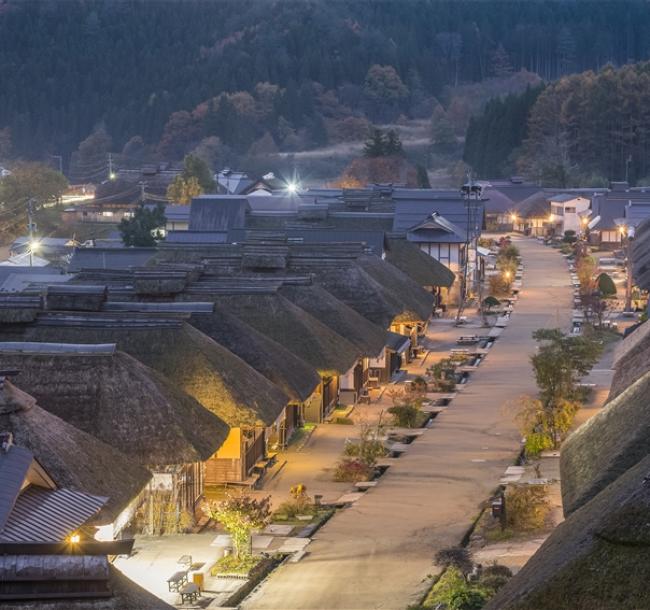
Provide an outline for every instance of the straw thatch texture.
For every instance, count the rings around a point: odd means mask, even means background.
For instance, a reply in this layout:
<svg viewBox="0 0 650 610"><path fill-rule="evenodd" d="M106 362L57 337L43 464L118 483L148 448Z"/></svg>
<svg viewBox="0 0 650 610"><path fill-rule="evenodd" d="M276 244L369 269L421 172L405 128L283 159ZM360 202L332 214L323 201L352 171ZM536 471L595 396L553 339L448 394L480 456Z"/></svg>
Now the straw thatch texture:
<svg viewBox="0 0 650 610"><path fill-rule="evenodd" d="M418 248L415 244L404 239L389 239L386 255L386 261L396 267L421 286L428 286L451 287L456 275L447 267Z"/></svg>
<svg viewBox="0 0 650 610"><path fill-rule="evenodd" d="M248 324L280 344L323 374L343 374L353 366L361 354L359 349L302 309L298 307L279 294L232 294L214 296L218 309L231 312Z"/></svg>
<svg viewBox="0 0 650 610"><path fill-rule="evenodd" d="M610 389L609 400L617 396L643 375L650 370L650 322L645 322L638 327L619 344L616 349L613 366L615 371Z"/></svg>
<svg viewBox="0 0 650 610"><path fill-rule="evenodd" d="M289 399L277 387L235 355L187 323L156 325L154 317L131 314L113 315L96 314L92 319L95 325L71 326L67 325L54 326L51 317L47 325L26 326L23 333L24 340L71 343L116 343L119 350L126 352L165 377L170 383L191 396L231 427L246 425L272 425L282 413ZM104 320L137 320L139 325L99 325Z"/></svg>
<svg viewBox="0 0 650 610"><path fill-rule="evenodd" d="M109 583L113 594L111 598L81 599L44 600L39 599L20 602L3 602L2 606L3 610L136 610L174 610L174 606L168 604L131 580L115 567L110 564L109 569Z"/></svg>
<svg viewBox="0 0 650 610"><path fill-rule="evenodd" d="M382 352L386 344L386 331L368 320L336 298L321 286L314 284L310 285L285 285L279 290L282 295L355 345L365 357L375 357Z"/></svg>
<svg viewBox="0 0 650 610"><path fill-rule="evenodd" d="M191 397L179 390L161 375L123 352L108 355L66 354L13 354L0 350L0 368L18 368L21 372L15 383L35 397L39 405L76 427L115 447L141 464L154 468L207 460L221 445L229 432L226 424Z"/></svg>
<svg viewBox="0 0 650 610"><path fill-rule="evenodd" d="M239 357L281 389L292 401L302 402L309 398L319 385L320 377L314 368L306 363L280 344L258 331L235 316L222 309L216 313L191 315L190 323L206 335L225 347Z"/></svg>
<svg viewBox="0 0 650 610"><path fill-rule="evenodd" d="M0 400L0 430L12 432L14 443L29 450L59 486L110 498L95 521L101 524L111 523L144 488L152 476L147 470L111 446L80 430L38 406L32 397L5 381L5 389Z"/></svg>
<svg viewBox="0 0 650 610"><path fill-rule="evenodd" d="M608 404L598 413L579 428L566 440L561 453L561 475L563 504L565 514L569 514L583 505L618 477L645 457L650 453L650 372L646 374Z"/></svg>
<svg viewBox="0 0 650 610"><path fill-rule="evenodd" d="M650 473L650 457L646 457L564 521L552 534L522 569L496 596L484 610L637 610L650 607L650 519L650 486L647 481Z"/></svg>
<svg viewBox="0 0 650 610"><path fill-rule="evenodd" d="M366 255L357 259L356 263L369 275L379 283L397 299L400 304L400 311L396 318L395 322L404 322L427 321L431 316L434 303L434 296L407 275L391 264L375 256Z"/></svg>

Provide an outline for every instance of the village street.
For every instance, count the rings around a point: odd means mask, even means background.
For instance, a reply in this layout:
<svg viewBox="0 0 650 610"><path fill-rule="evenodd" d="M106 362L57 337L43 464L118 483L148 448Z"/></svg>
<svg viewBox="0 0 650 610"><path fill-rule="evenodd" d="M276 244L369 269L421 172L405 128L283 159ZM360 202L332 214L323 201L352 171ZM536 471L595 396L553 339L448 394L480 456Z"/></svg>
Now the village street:
<svg viewBox="0 0 650 610"><path fill-rule="evenodd" d="M307 556L297 563L285 563L256 591L241 606L251 610L274 609L402 609L418 601L428 575L436 571L431 559L437 550L458 545L478 513L480 505L496 487L506 467L512 464L520 448L520 437L513 423L513 415L507 404L524 394L534 393L535 385L528 357L536 349L531 334L537 328L568 327L571 309L571 291L566 263L559 253L532 240L517 240L525 265L524 286L510 322L484 362L452 403L389 469L376 488L371 489L351 507L339 512L315 536ZM433 323L431 335L435 342L436 327Z"/></svg>

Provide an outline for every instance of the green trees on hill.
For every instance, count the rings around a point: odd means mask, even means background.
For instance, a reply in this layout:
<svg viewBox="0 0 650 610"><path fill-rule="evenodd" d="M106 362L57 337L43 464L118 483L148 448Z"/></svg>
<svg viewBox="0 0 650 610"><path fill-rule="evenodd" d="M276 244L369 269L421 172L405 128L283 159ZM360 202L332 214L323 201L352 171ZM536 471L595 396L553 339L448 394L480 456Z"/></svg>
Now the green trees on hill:
<svg viewBox="0 0 650 610"><path fill-rule="evenodd" d="M549 3L527 2L502 3L497 10L486 2L436 2L413 0L406 11L401 1L280 2L172 0L154 5L145 0L127 2L71 0L65 3L4 0L0 21L0 49L4 87L0 87L0 132L9 127L13 155L24 158L63 155L66 159L99 124L104 125L116 154L136 135L150 148L161 142L160 155L180 159L206 137L218 137L224 146L242 153L268 132L279 147L322 145L334 130L330 125L347 117L394 120L399 113L420 118L430 116L434 98L444 99L446 89L528 69L548 81L575 70L596 69L610 61L617 65L650 57L650 12L642 2ZM255 98L257 104L252 115L246 99L230 97L242 93ZM228 101L212 105L209 101L229 93Z"/></svg>
<svg viewBox="0 0 650 610"><path fill-rule="evenodd" d="M487 103L483 113L479 116L471 119L466 136L463 160L472 167L477 177L484 178L506 177L516 173L515 160L516 153L528 134L528 115L545 86L529 87L522 95L509 95L504 98L496 98Z"/></svg>

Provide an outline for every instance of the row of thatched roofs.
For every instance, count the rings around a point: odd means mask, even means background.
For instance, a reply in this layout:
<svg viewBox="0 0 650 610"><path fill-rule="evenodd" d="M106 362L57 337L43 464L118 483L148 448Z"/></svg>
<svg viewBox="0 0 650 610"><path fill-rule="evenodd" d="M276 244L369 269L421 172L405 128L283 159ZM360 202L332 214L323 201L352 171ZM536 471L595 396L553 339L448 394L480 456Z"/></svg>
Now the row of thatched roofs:
<svg viewBox="0 0 650 610"><path fill-rule="evenodd" d="M411 253L417 280L408 275L408 246L400 253L406 272L349 244L328 244L326 250L310 245L285 246L278 262L277 244L257 244L159 250L146 268L83 270L70 282L52 287L33 286L22 294L0 296L0 367L21 370L14 383L35 398L22 406L0 411L0 430L12 431L16 444L26 446L61 485L110 498L101 516L110 523L147 482L150 469L208 459L225 440L229 427L274 424L283 413L287 404L305 401L318 388L321 376L347 373L360 357L377 357L387 343L390 323L424 321L431 315L433 296L422 281L435 285L439 264L412 247Z"/></svg>
<svg viewBox="0 0 650 610"><path fill-rule="evenodd" d="M625 338L615 353L613 384L605 407L570 436L564 444L561 455L562 498L566 519L522 569L487 607L491 610L557 609L586 610L638 610L650 607L650 591L648 587L650 576L650 322L645 322Z"/></svg>

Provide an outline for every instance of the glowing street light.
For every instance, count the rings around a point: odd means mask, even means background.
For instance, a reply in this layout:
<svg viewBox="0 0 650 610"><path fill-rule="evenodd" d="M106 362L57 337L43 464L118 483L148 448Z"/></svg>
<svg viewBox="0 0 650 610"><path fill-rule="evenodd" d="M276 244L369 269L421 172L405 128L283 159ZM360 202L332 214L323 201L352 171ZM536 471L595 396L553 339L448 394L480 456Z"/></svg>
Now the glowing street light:
<svg viewBox="0 0 650 610"><path fill-rule="evenodd" d="M292 181L291 181L287 183L286 188L288 193L291 194L295 194L298 192L299 186L296 182Z"/></svg>
<svg viewBox="0 0 650 610"><path fill-rule="evenodd" d="M516 213L511 213L510 218L513 223L515 223L517 221L517 217Z"/></svg>
<svg viewBox="0 0 650 610"><path fill-rule="evenodd" d="M507 269L504 273L504 277L506 280L510 280L511 276L511 272L508 270Z"/></svg>
<svg viewBox="0 0 650 610"><path fill-rule="evenodd" d="M77 533L73 533L69 538L69 542L73 544L78 544L80 541L80 535Z"/></svg>

